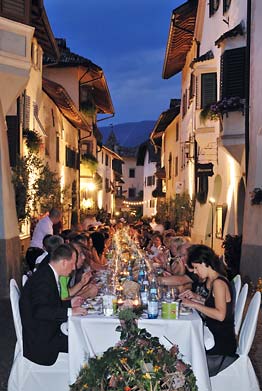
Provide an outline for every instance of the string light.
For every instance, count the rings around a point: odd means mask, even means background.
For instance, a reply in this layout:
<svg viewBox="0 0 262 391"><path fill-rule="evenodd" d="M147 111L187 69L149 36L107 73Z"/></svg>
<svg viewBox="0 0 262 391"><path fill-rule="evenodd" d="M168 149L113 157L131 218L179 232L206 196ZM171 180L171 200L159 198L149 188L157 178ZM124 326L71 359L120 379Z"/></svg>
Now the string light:
<svg viewBox="0 0 262 391"><path fill-rule="evenodd" d="M149 200L145 201L123 201L123 204L125 204L129 206L140 206L148 202Z"/></svg>

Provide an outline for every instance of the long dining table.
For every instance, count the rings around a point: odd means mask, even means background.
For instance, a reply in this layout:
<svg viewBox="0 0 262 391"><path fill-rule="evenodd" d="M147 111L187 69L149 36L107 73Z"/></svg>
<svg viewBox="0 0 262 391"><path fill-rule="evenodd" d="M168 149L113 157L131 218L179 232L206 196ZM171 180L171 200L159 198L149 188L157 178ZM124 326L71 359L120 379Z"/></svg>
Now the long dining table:
<svg viewBox="0 0 262 391"><path fill-rule="evenodd" d="M208 374L203 338L203 328L202 321L197 312L193 311L190 315L182 315L176 320L168 320L159 318L155 319L141 318L138 323L139 328L146 328L151 335L159 338L160 342L169 349L173 344L178 345L180 353L183 355L183 360L191 365L196 377L199 391L211 391L210 380ZM69 345L69 364L70 384L74 383L81 367L84 363L88 362L89 357L101 354L109 348L115 345L120 340L120 333L115 330L119 322L117 316L108 317L96 314L89 314L83 317L71 316L68 323Z"/></svg>

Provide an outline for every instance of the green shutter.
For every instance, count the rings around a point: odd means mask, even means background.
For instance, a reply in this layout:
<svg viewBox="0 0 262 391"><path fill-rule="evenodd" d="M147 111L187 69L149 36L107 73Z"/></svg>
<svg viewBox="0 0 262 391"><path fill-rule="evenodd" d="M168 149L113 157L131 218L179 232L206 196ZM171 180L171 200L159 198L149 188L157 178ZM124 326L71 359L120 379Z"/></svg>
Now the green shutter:
<svg viewBox="0 0 262 391"><path fill-rule="evenodd" d="M201 108L204 108L209 105L217 101L217 74L215 73L205 73L201 75Z"/></svg>
<svg viewBox="0 0 262 391"><path fill-rule="evenodd" d="M224 98L236 97L245 98L245 94L246 72L245 68L246 54L246 47L242 47L236 49L228 50L224 52L223 56L221 56L221 99Z"/></svg>

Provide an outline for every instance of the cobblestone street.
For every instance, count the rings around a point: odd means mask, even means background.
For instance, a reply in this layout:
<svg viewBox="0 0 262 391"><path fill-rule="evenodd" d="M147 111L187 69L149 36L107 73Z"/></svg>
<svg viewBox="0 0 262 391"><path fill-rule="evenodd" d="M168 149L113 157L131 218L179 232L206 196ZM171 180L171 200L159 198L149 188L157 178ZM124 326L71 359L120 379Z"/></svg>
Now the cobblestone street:
<svg viewBox="0 0 262 391"><path fill-rule="evenodd" d="M0 391L7 391L7 382L9 374L13 359L14 348L16 339L14 330L11 310L9 300L0 300ZM250 355L253 364L259 380L260 384L260 388L262 388L262 311L260 310L257 329ZM233 387L231 391L234 391Z"/></svg>

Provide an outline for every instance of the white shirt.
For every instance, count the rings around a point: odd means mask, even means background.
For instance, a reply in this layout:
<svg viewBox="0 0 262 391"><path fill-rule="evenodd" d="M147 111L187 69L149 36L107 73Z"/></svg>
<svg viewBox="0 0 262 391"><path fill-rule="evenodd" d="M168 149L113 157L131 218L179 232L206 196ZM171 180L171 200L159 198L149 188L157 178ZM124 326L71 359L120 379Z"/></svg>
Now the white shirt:
<svg viewBox="0 0 262 391"><path fill-rule="evenodd" d="M49 234L53 235L53 224L49 217L50 216L46 216L40 220L37 224L34 230L31 242L30 243L30 247L34 247L43 248L43 240L45 236Z"/></svg>

